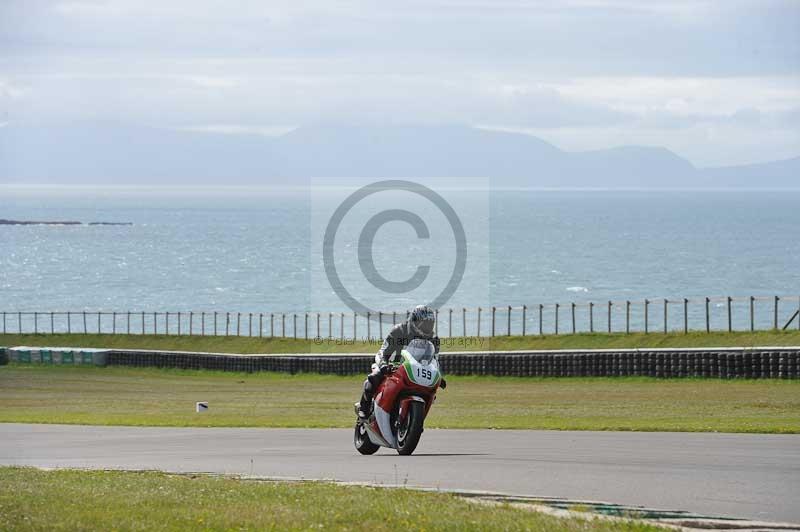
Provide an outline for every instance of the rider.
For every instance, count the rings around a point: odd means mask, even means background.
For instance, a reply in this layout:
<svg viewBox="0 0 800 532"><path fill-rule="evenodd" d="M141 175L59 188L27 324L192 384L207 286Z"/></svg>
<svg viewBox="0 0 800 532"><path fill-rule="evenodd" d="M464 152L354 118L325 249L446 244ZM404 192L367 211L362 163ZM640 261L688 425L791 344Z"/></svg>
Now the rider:
<svg viewBox="0 0 800 532"><path fill-rule="evenodd" d="M431 341L435 349L435 354L439 353L440 342L438 336L435 336L435 313L429 306L420 305L415 307L409 316L407 321L396 325L390 331L375 358L376 362L372 366L373 370L364 382L364 390L359 405L358 416L363 419L368 417L371 409L373 394L391 368L390 362L395 362L399 360L402 349L415 339L419 338ZM447 385L442 381L441 385L443 388Z"/></svg>

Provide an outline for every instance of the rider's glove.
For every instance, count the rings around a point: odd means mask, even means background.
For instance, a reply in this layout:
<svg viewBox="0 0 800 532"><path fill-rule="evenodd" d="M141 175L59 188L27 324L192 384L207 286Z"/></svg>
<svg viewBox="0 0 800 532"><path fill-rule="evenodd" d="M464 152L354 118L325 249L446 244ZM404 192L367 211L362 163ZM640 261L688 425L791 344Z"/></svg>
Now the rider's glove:
<svg viewBox="0 0 800 532"><path fill-rule="evenodd" d="M386 375L391 372L391 367L388 363L384 362L382 362L379 366L379 371L382 375Z"/></svg>
<svg viewBox="0 0 800 532"><path fill-rule="evenodd" d="M443 378L442 378L440 383L440 387L443 389L445 389L447 386L446 380Z"/></svg>

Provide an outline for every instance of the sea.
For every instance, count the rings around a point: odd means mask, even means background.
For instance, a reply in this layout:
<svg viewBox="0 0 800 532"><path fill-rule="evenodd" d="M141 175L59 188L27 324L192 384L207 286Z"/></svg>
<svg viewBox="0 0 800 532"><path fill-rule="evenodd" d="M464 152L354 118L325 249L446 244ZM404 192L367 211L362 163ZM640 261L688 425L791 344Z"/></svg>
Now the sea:
<svg viewBox="0 0 800 532"><path fill-rule="evenodd" d="M481 332L489 335L494 305L496 334L508 333L508 306L512 306L512 333L521 332L524 305L526 333L553 332L557 302L560 331L571 331L574 311L578 330L606 330L610 300L613 330L647 327L657 330L664 326L663 299L668 299L668 329L684 327L684 297L691 328L704 328L705 298L709 297L714 329L727 327L728 297L733 297L733 328L749 328L749 297L756 296L756 327L774 324L774 295L780 295L780 325L798 308L800 292L800 191L619 191L454 189L438 191L459 222L454 225L444 209L425 195L401 190L395 199L373 194L345 213L339 228L331 226L333 214L355 190L351 189L64 187L28 187L0 186L0 219L33 221L81 221L83 225L0 225L0 312L183 312L246 315L252 333L252 314L261 315L260 335L265 333L264 316L271 315L274 335L276 319L289 320L289 334L307 334L338 335L343 322L352 327L352 313L369 309L373 323L381 311L381 329L418 303L435 303L440 310L440 333L477 333L477 307L481 307ZM326 244L334 250L327 270L323 251ZM461 251L464 267L461 275L455 274ZM390 219L380 224L377 214L386 210ZM88 222L131 223L127 225L92 225ZM363 228L378 219L371 232ZM466 245L459 250L458 233ZM10 331L17 322L8 317Z"/></svg>

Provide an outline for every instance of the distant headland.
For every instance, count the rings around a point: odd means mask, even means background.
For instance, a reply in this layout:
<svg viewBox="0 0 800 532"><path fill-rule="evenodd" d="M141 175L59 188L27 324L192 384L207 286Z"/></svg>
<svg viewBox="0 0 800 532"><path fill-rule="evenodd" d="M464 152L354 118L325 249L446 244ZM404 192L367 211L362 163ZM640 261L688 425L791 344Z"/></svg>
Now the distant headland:
<svg viewBox="0 0 800 532"><path fill-rule="evenodd" d="M134 224L131 222L92 222L86 223L78 221L42 221L20 220L16 220L0 219L0 225L59 225L57 226L66 225L72 226L77 225L86 225L93 226L97 225L108 226L129 226Z"/></svg>

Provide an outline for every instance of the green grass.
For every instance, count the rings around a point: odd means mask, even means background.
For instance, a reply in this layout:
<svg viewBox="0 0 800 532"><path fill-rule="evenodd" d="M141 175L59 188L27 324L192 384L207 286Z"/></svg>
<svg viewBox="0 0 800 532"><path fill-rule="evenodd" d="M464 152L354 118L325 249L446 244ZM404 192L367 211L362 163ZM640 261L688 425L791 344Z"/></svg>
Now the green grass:
<svg viewBox="0 0 800 532"><path fill-rule="evenodd" d="M380 346L380 342L324 340L308 340L288 338L228 337L194 336L83 334L0 334L0 345L65 346L142 349L153 349L250 354L255 353L275 354L282 353L331 353L354 352L375 353ZM442 351L473 350L518 350L640 348L771 346L800 345L800 330L786 331L728 332L653 333L611 334L602 333L566 335L527 336L500 336L492 338L442 338Z"/></svg>
<svg viewBox="0 0 800 532"><path fill-rule="evenodd" d="M399 530L484 530L605 531L618 530L641 531L660 529L643 523L577 519L563 519L505 505L487 506L474 504L450 494L335 485L330 483L285 483L259 482L201 476L191 477L152 472L92 471L62 470L54 471L3 467L0 471L0 530L306 530L317 529L390 531Z"/></svg>
<svg viewBox="0 0 800 532"><path fill-rule="evenodd" d="M0 422L60 423L110 425L286 427L351 427L354 419L352 405L360 393L363 377L308 374L238 373L111 367L104 368L27 365L11 364L0 368ZM426 423L426 427L583 430L699 431L777 433L800 433L800 381L621 378L536 378L448 376L448 389L440 391ZM210 411L204 414L194 413L195 401L210 401Z"/></svg>

